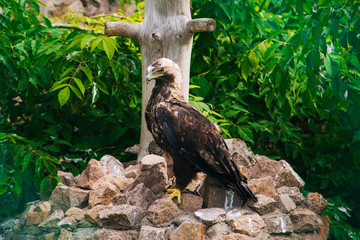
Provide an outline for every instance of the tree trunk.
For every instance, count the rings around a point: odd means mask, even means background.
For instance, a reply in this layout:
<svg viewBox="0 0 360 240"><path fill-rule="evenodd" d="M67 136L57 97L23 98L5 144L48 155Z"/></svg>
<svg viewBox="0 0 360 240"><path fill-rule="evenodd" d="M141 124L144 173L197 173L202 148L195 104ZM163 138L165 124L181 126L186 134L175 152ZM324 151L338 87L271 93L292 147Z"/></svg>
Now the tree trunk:
<svg viewBox="0 0 360 240"><path fill-rule="evenodd" d="M105 34L111 36L124 36L129 37L138 42L141 46L142 62L142 99L141 128L140 147L138 155L138 162L147 154L149 154L149 145L153 140L151 134L147 129L144 115L145 109L155 82L153 81L148 84L145 81L147 67L157 59L165 57L170 59L178 64L182 72L184 94L186 99L188 99L189 91L189 78L191 53L193 38L193 33L197 32L214 31L216 24L213 19L199 19L191 20L190 5L190 0L145 0L145 15L143 23L107 22L105 25Z"/></svg>

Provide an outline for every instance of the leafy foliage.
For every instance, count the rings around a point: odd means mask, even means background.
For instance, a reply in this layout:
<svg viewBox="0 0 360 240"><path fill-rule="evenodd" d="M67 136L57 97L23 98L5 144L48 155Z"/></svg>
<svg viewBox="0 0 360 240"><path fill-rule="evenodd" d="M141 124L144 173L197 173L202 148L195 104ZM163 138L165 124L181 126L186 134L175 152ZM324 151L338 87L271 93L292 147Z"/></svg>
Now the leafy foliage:
<svg viewBox="0 0 360 240"><path fill-rule="evenodd" d="M39 13L39 2L35 0L21 1L8 0L0 2L0 8L4 11L0 16L0 74L1 78L0 83L0 163L1 167L0 182L0 203L5 207L0 213L0 217L7 216L21 209L26 201L37 199L40 190L45 191L59 180L57 173L58 166L76 175L85 168L88 159L110 153L125 161L130 156L122 154L126 147L138 142L140 120L139 116L141 103L138 46L124 38L112 38L96 33L108 18L67 18L68 25L62 26L53 26L50 20ZM111 16L112 20L118 20L124 15L119 13L119 17Z"/></svg>
<svg viewBox="0 0 360 240"><path fill-rule="evenodd" d="M212 111L204 110L222 129L225 136L240 137L249 143L254 152L288 160L305 180L307 191L320 191L325 197L339 200L334 203L337 209L346 203L354 212L350 222L358 228L360 220L358 198L360 187L359 171L360 89L359 39L360 5L357 1L276 1L270 0L249 2L245 1L225 2L221 1L193 0L194 17L211 17L217 20L217 27L214 33L202 34L196 37L192 63L192 83L201 87L192 91L212 107ZM346 215L340 220L332 217L332 237L339 239L355 238L346 229L352 228L344 221L351 217ZM341 229L335 226L347 226ZM213 111L220 114L214 116ZM335 213L329 210L330 215Z"/></svg>

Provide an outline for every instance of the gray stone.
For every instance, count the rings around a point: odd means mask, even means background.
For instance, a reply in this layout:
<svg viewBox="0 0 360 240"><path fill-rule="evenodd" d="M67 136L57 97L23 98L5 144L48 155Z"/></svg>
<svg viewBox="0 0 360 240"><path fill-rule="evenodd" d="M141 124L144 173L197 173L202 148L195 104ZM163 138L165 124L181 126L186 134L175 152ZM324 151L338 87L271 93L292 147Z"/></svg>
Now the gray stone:
<svg viewBox="0 0 360 240"><path fill-rule="evenodd" d="M251 237L255 237L266 230L266 226L263 220L258 213L253 213L253 214L241 216L241 217L231 220L229 223L230 228L236 233L239 233L247 235Z"/></svg>
<svg viewBox="0 0 360 240"><path fill-rule="evenodd" d="M55 210L56 210L60 209L64 211L65 211L71 207L83 207L88 204L89 195L89 191L73 187L69 187L63 184L59 183L51 195L50 200L53 212Z"/></svg>
<svg viewBox="0 0 360 240"><path fill-rule="evenodd" d="M40 224L39 225L40 228L50 228L48 229L58 228L58 224L63 217L64 219L64 214L63 210L60 209L53 212L45 221Z"/></svg>
<svg viewBox="0 0 360 240"><path fill-rule="evenodd" d="M317 214L321 216L328 205L327 200L319 193L318 193L311 192L306 195L306 205L313 211Z"/></svg>
<svg viewBox="0 0 360 240"><path fill-rule="evenodd" d="M111 229L105 229L105 228L96 231L93 237L95 237L92 239L99 240L133 240L138 239L137 234L138 236L137 232L131 231L123 231Z"/></svg>
<svg viewBox="0 0 360 240"><path fill-rule="evenodd" d="M232 232L229 227L225 222L221 222L217 223L208 228L203 239L204 240L211 240L216 239L222 236L227 235Z"/></svg>
<svg viewBox="0 0 360 240"><path fill-rule="evenodd" d="M99 229L93 228L79 228L74 231L76 232L73 232L73 237L70 239L79 240L93 240L94 238L95 232Z"/></svg>
<svg viewBox="0 0 360 240"><path fill-rule="evenodd" d="M270 214L263 216L262 217L267 227L267 232L271 234L288 234L292 233L293 229L293 225L289 216L287 215L276 212L277 213Z"/></svg>
<svg viewBox="0 0 360 240"><path fill-rule="evenodd" d="M155 196L153 192L150 189L146 188L144 184L142 183L140 183L133 189L126 194L127 204L128 204L139 207L144 210L148 209L149 205L155 200Z"/></svg>
<svg viewBox="0 0 360 240"><path fill-rule="evenodd" d="M183 221L178 228L177 228L170 234L169 239L172 240L193 240L191 239L197 240L201 240L206 232L206 228L204 224L197 222L193 222Z"/></svg>
<svg viewBox="0 0 360 240"><path fill-rule="evenodd" d="M276 188L278 188L284 186L293 187L297 187L301 190L302 190L305 184L305 183L302 179L285 160L280 160L279 162L281 165L281 167L276 175L274 181L275 179Z"/></svg>
<svg viewBox="0 0 360 240"><path fill-rule="evenodd" d="M296 233L303 233L316 231L319 228L316 214L311 211L308 209L300 209L300 208L292 211L290 217L293 224L293 231Z"/></svg>
<svg viewBox="0 0 360 240"><path fill-rule="evenodd" d="M62 183L67 186L72 187L76 185L73 174L69 172L59 171L58 170L58 175L61 180Z"/></svg>
<svg viewBox="0 0 360 240"><path fill-rule="evenodd" d="M227 145L232 156L232 158L236 165L238 166L242 165L243 166L248 167L255 164L257 162L255 161L253 152L247 148L246 144L243 140L239 139L225 139L226 145Z"/></svg>
<svg viewBox="0 0 360 240"><path fill-rule="evenodd" d="M102 177L106 175L107 171L105 167L103 162L98 161L95 159L90 159L90 160L87 167L80 175L77 180L77 186L81 188L90 189L91 189L93 184Z"/></svg>
<svg viewBox="0 0 360 240"><path fill-rule="evenodd" d="M195 216L202 222L207 226L210 226L216 223L226 221L226 213L224 209L218 208L208 208L204 209L201 209L195 212Z"/></svg>
<svg viewBox="0 0 360 240"><path fill-rule="evenodd" d="M138 240L166 240L166 228L160 228L148 226L142 226L140 232Z"/></svg>
<svg viewBox="0 0 360 240"><path fill-rule="evenodd" d="M71 217L66 217L64 218L57 223L58 227L62 228L71 229L75 228L76 224L77 226L77 220L76 222L75 218Z"/></svg>
<svg viewBox="0 0 360 240"><path fill-rule="evenodd" d="M171 200L170 199L166 199L162 198L164 199L159 199L154 202L148 209L146 213L146 218L152 223L156 225L164 223L172 220L180 214L180 211L176 204Z"/></svg>
<svg viewBox="0 0 360 240"><path fill-rule="evenodd" d="M296 205L300 205L304 202L305 198L301 192L300 192L299 188L295 187L288 187L284 186L277 189L276 188L276 192L279 196L281 194L285 194L289 195L289 197L293 200Z"/></svg>
<svg viewBox="0 0 360 240"><path fill-rule="evenodd" d="M285 194L275 195L275 199L277 203L278 208L284 213L288 213L292 210L296 208L296 204L294 202L289 196L290 195Z"/></svg>
<svg viewBox="0 0 360 240"><path fill-rule="evenodd" d="M104 225L115 228L119 228L126 227L130 228L135 226L139 224L144 215L143 211L139 208L138 207L126 204L121 204L123 205L118 205L114 206L111 208L103 210L99 213L99 216Z"/></svg>
<svg viewBox="0 0 360 240"><path fill-rule="evenodd" d="M228 221L238 218L245 215L250 215L254 213L255 212L248 208L235 208L231 209L226 212Z"/></svg>
<svg viewBox="0 0 360 240"><path fill-rule="evenodd" d="M275 183L272 177L270 176L266 176L268 177L265 177L257 179L252 179L248 181L248 186L255 196L256 195L265 195L271 198L273 198L274 197L276 192L275 187Z"/></svg>
<svg viewBox="0 0 360 240"><path fill-rule="evenodd" d="M257 202L249 202L247 205L252 209L261 215L264 215L273 212L276 208L276 202L274 199L264 195L256 195L256 196L258 200Z"/></svg>
<svg viewBox="0 0 360 240"><path fill-rule="evenodd" d="M122 163L117 159L112 156L108 155L104 155L100 160L104 165L107 172L107 174L111 174L115 175L119 177L125 177L124 171L124 167Z"/></svg>

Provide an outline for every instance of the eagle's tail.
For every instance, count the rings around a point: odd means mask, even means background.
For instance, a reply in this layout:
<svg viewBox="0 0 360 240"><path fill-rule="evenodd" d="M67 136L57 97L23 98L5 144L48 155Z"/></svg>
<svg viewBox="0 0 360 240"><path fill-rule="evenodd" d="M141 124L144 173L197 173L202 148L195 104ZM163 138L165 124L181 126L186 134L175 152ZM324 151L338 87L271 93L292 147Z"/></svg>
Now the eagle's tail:
<svg viewBox="0 0 360 240"><path fill-rule="evenodd" d="M256 197L249 188L246 183L247 182L240 180L242 181L236 182L234 182L231 184L235 191L239 194L243 201L243 204L247 204L245 203L249 201L257 202L257 198Z"/></svg>

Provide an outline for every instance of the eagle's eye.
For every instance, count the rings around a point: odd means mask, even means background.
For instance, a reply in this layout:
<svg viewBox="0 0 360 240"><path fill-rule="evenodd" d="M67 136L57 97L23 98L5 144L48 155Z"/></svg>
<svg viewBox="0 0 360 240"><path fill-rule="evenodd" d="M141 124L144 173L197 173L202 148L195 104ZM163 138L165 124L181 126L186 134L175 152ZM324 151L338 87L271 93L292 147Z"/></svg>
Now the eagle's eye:
<svg viewBox="0 0 360 240"><path fill-rule="evenodd" d="M163 73L164 72L164 68L159 68L158 71L159 73Z"/></svg>

